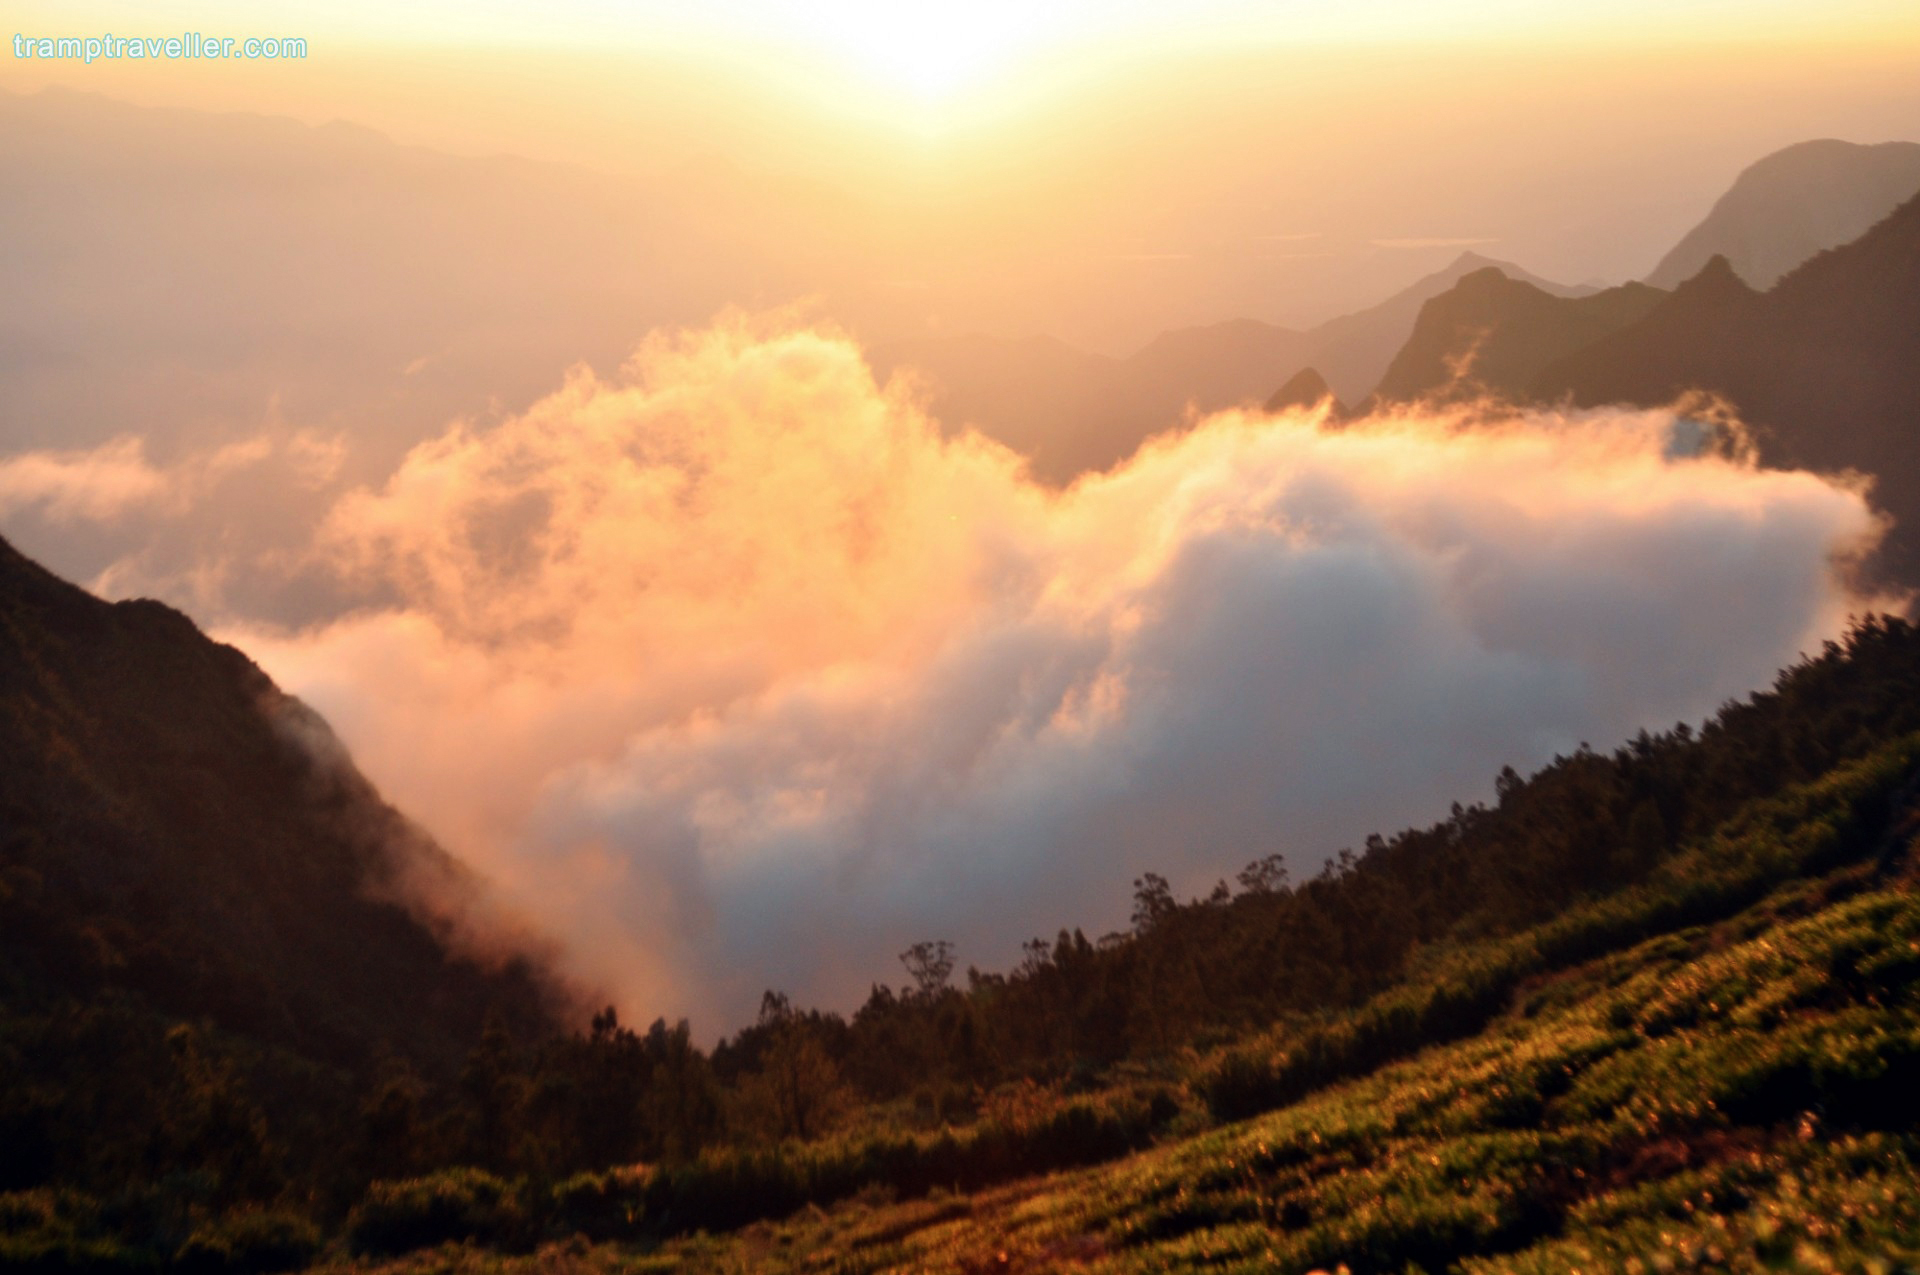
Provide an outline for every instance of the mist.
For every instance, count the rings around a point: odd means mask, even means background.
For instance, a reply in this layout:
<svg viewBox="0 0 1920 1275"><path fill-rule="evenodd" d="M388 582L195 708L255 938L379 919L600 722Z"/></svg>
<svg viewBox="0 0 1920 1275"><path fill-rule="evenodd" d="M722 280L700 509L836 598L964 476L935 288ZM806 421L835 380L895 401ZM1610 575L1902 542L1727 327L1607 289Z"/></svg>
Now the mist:
<svg viewBox="0 0 1920 1275"><path fill-rule="evenodd" d="M1701 424L1663 411L1402 413L1336 429L1313 414L1222 413L1152 440L1126 462L1058 491L1036 483L1013 451L931 419L910 376L878 384L852 339L788 320L734 318L707 329L655 335L613 376L581 369L525 412L491 425L457 423L411 451L388 480L347 491L325 516L311 568L383 602L301 630L233 623L224 634L328 718L381 789L562 942L571 974L606 991L631 1018L690 1015L703 1036L741 1025L767 987L847 1010L920 938L956 939L963 964L1010 966L1023 939L1078 925L1093 935L1125 925L1133 878L1157 870L1185 897L1271 852L1309 875L1335 850L1490 795L1494 773L1708 712L1754 688L1876 603L1846 582L1881 530L1857 483L1758 468L1734 438L1701 447Z"/></svg>

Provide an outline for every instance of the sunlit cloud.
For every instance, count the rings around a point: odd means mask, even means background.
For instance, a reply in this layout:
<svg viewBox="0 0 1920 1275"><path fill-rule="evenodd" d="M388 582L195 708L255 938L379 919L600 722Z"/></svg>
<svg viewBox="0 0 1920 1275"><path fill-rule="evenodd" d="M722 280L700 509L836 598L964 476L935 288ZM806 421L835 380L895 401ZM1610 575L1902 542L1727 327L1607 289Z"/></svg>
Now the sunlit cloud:
<svg viewBox="0 0 1920 1275"><path fill-rule="evenodd" d="M964 960L1005 966L1022 939L1073 923L1097 932L1123 922L1130 879L1151 868L1196 893L1256 856L1279 851L1309 873L1330 851L1486 793L1496 770L1705 712L1757 685L1868 606L1834 568L1879 531L1859 491L1674 444L1696 435L1669 412L1535 413L1479 423L1420 410L1336 430L1310 415L1227 414L1154 442L1124 465L1056 493L1030 482L1019 457L975 436L945 437L902 386L876 386L856 346L832 334L739 322L649 342L617 379L577 372L547 400L491 429L460 425L416 449L389 480L337 503L323 537L331 568L403 599L301 632L228 631L280 680L326 714L382 788L564 940L575 972L609 989L636 1017L690 1012L705 1032L738 1025L769 985L846 1008L917 938L958 938Z"/></svg>
<svg viewBox="0 0 1920 1275"><path fill-rule="evenodd" d="M272 444L263 437L238 441L171 466L157 466L148 459L143 439L123 434L92 449L29 451L0 460L0 516L28 510L56 524L113 522L141 512L178 512L230 475L258 464L272 452ZM318 444L308 439L304 445L310 450Z"/></svg>

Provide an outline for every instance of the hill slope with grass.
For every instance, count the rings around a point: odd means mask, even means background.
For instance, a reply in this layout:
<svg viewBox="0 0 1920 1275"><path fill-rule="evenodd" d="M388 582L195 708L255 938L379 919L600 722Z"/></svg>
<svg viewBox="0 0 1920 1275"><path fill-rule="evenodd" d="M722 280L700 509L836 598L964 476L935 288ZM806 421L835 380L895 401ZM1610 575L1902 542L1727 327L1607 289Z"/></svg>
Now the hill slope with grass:
<svg viewBox="0 0 1920 1275"><path fill-rule="evenodd" d="M643 1170L578 1181L521 1205L523 1256L483 1257L473 1238L502 1241L501 1214L468 1216L467 1243L379 1269L585 1269L667 1271L1385 1271L1562 1272L1573 1269L1898 1270L1920 1259L1920 735L1901 737L1868 756L1752 804L1633 885L1497 941L1444 944L1419 958L1401 985L1344 1013L1304 1016L1225 1049L1186 1054L1169 1066L1181 1096L1156 1145L1097 1166L994 1182L971 1180L959 1158L948 1180L904 1182L848 1145L792 1154L785 1174L733 1162L733 1184L777 1216L675 1238L674 1211L695 1207L690 1178Z"/></svg>

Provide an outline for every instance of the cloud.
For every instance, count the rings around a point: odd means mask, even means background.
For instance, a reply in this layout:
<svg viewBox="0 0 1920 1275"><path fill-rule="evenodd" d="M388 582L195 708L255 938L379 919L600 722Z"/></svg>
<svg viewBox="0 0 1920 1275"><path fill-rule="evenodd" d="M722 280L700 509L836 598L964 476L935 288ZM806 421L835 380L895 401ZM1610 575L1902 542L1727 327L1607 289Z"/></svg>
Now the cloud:
<svg viewBox="0 0 1920 1275"><path fill-rule="evenodd" d="M197 449L177 448L157 459L141 436L121 435L89 449L37 450L0 457L0 525L24 549L106 597L161 596L202 617L279 614L301 619L336 612L341 601L317 572L298 573L317 520L333 503L350 453L344 436L277 423Z"/></svg>
<svg viewBox="0 0 1920 1275"><path fill-rule="evenodd" d="M30 451L0 458L0 516L30 512L55 525L118 522L140 514L178 518L226 481L281 454L302 487L319 488L334 480L345 456L345 439L301 429L279 439L263 433L186 455L171 464L157 465L147 457L145 440L135 435L119 435L91 449Z"/></svg>
<svg viewBox="0 0 1920 1275"><path fill-rule="evenodd" d="M0 515L33 508L54 523L113 521L132 511L171 502L174 493L168 476L148 462L142 440L133 436L120 436L91 450L27 452L0 461Z"/></svg>
<svg viewBox="0 0 1920 1275"><path fill-rule="evenodd" d="M1271 851L1310 873L1329 852L1487 794L1496 770L1706 712L1757 685L1873 602L1850 593L1835 563L1868 547L1879 531L1859 492L1805 473L1767 472L1738 455L1673 445L1698 430L1666 412L1533 413L1486 421L1416 409L1336 431L1311 414L1215 416L1059 493L1030 482L1019 457L974 435L946 438L901 385L876 386L855 346L833 334L741 322L650 340L614 380L579 371L524 414L487 429L459 425L415 449L388 481L336 503L320 540L333 571L402 601L297 632L229 631L284 684L323 711L387 795L496 880L565 944L575 973L609 988L631 1016L690 1013L704 1033L739 1025L767 986L849 1008L912 940L954 938L963 961L1009 965L1021 939L1073 924L1094 932L1124 923L1132 877L1152 868L1192 893Z"/></svg>

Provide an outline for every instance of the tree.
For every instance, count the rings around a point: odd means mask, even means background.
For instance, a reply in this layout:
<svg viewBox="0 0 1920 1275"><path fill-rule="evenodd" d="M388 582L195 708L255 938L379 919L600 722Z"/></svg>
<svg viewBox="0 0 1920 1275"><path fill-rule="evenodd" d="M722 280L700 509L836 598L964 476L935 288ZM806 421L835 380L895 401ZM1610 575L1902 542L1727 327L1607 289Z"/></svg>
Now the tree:
<svg viewBox="0 0 1920 1275"><path fill-rule="evenodd" d="M526 1095L526 1080L518 1064L514 1042L504 1019L498 1013L489 1013L479 1043L469 1057L459 1079L459 1090L467 1116L466 1155L472 1163L497 1172L509 1171L518 1152L519 1126Z"/></svg>
<svg viewBox="0 0 1920 1275"><path fill-rule="evenodd" d="M955 944L945 940L917 942L898 957L914 981L918 995L929 998L936 996L947 988L955 962Z"/></svg>
<svg viewBox="0 0 1920 1275"><path fill-rule="evenodd" d="M1263 895L1279 893L1287 888L1289 873L1282 855L1274 852L1250 863L1238 873L1237 879L1245 894Z"/></svg>
<svg viewBox="0 0 1920 1275"><path fill-rule="evenodd" d="M420 1108L424 1086L403 1061L388 1060L376 1090L362 1103L358 1173L363 1179L411 1177L417 1172L432 1150L425 1143Z"/></svg>
<svg viewBox="0 0 1920 1275"><path fill-rule="evenodd" d="M1132 927L1137 934L1145 934L1174 913L1177 908L1168 880L1157 873L1149 872L1134 881L1134 905L1131 917Z"/></svg>
<svg viewBox="0 0 1920 1275"><path fill-rule="evenodd" d="M748 1081L746 1096L777 1136L806 1141L824 1132L845 1105L846 1096L839 1069L812 1032L807 1018L793 1011L785 995L768 992L764 998L759 1026L768 1034L758 1072Z"/></svg>
<svg viewBox="0 0 1920 1275"><path fill-rule="evenodd" d="M1023 958L1015 970L1015 977L1028 980L1038 977L1040 973L1051 966L1053 947L1046 939L1037 937L1023 943L1021 947Z"/></svg>
<svg viewBox="0 0 1920 1275"><path fill-rule="evenodd" d="M645 1149L650 1158L691 1159L718 1132L720 1107L716 1088L706 1059L692 1042L689 1024L683 1018L670 1030L663 1019L656 1019L645 1038L644 1048L649 1067L644 1107L646 1138Z"/></svg>
<svg viewBox="0 0 1920 1275"><path fill-rule="evenodd" d="M635 1159L643 1138L642 1111L649 1074L640 1037L619 1024L615 1009L610 1006L592 1018L589 1035L574 1046L569 1090L575 1107L573 1139L577 1167L598 1170Z"/></svg>

